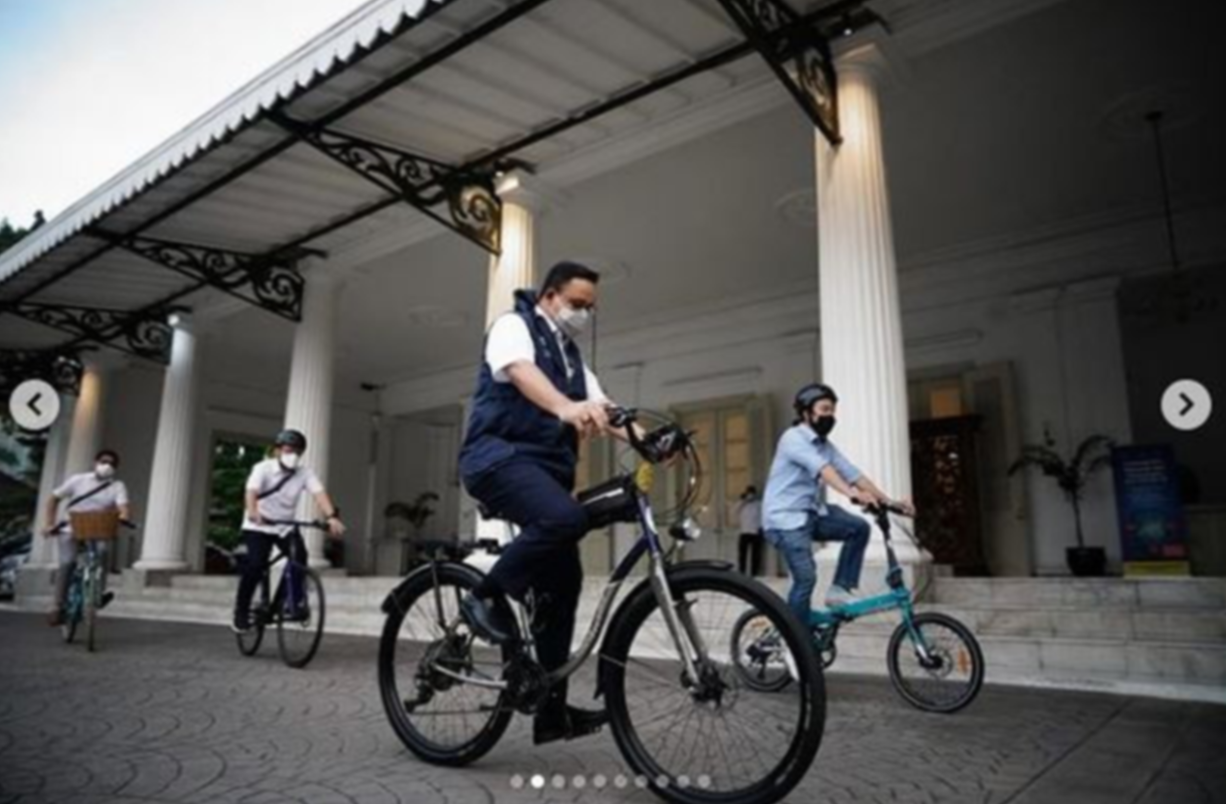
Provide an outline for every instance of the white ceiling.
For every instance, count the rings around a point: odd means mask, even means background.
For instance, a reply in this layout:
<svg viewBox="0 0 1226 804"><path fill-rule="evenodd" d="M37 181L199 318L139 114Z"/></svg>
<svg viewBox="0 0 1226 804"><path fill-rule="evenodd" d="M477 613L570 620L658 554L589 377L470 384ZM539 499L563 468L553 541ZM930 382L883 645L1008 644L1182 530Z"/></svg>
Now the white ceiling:
<svg viewBox="0 0 1226 804"><path fill-rule="evenodd" d="M897 248L903 268L928 254L969 242L1029 233L1053 223L1140 206L1156 208L1157 192L1152 143L1137 116L1153 97L1167 97L1173 116L1195 120L1181 127L1175 119L1167 136L1168 163L1177 204L1221 195L1226 183L1224 84L1226 57L1213 41L1223 25L1221 4L1179 3L1179 13L1161 14L1146 0L1071 0L903 63L899 81L883 94L883 114ZM542 269L559 258L593 257L631 273L602 289L602 331L624 330L637 322L682 314L687 307L815 280L816 232L787 222L776 206L783 197L812 187L812 132L801 112L776 89L779 105L765 114L565 189L571 202L543 219L537 242ZM473 361L480 347L487 257L470 244L446 233L369 264L350 282L341 299L339 375L342 383L394 381ZM214 336L220 349L249 365L251 374L285 381L292 327L257 311L245 311ZM750 62L764 84L770 79L764 66ZM226 371L246 371L227 360Z"/></svg>

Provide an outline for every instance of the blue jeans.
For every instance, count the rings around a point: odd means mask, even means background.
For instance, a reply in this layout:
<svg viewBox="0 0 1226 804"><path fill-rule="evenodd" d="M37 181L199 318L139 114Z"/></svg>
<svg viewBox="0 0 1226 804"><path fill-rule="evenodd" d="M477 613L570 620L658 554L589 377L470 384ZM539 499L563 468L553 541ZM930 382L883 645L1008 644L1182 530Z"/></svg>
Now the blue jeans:
<svg viewBox="0 0 1226 804"><path fill-rule="evenodd" d="M828 506L824 517L811 514L803 527L789 530L767 530L765 535L768 541L781 552L788 566L793 582L788 597L789 606L806 626L810 622L811 599L817 580L816 564L813 553L813 541L840 541L844 543L841 549L833 583L849 590L857 588L870 535L870 525L862 518L849 513L836 506Z"/></svg>

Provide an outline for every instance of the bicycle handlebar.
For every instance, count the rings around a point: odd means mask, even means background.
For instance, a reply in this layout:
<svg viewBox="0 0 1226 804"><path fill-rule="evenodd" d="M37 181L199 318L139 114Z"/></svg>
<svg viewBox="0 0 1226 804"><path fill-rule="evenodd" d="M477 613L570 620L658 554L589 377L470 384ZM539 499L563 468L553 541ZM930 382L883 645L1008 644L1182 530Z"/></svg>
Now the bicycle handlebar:
<svg viewBox="0 0 1226 804"><path fill-rule="evenodd" d="M689 443L689 435L677 424L666 424L640 436L634 425L638 417L638 410L611 405L608 409L609 426L625 430L631 447L642 457L650 463L662 463L682 452Z"/></svg>
<svg viewBox="0 0 1226 804"><path fill-rule="evenodd" d="M905 517L910 517L913 515L905 509L901 504L891 501L886 501L879 503L861 503L857 501L856 504L860 506L865 512L870 514L887 513Z"/></svg>

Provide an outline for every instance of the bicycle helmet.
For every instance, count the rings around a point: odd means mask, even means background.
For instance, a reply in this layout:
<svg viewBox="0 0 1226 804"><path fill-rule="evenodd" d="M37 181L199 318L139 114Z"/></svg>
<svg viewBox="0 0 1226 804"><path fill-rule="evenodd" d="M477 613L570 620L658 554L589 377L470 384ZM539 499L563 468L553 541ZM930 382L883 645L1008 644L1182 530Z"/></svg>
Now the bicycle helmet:
<svg viewBox="0 0 1226 804"><path fill-rule="evenodd" d="M305 451L307 447L307 440L304 434L297 430L291 429L284 429L277 434L274 443L275 447L290 446L300 453Z"/></svg>
<svg viewBox="0 0 1226 804"><path fill-rule="evenodd" d="M810 383L798 390L795 396L793 405L797 414L802 416L811 409L814 404L824 399L837 403L839 398L830 386L820 383Z"/></svg>

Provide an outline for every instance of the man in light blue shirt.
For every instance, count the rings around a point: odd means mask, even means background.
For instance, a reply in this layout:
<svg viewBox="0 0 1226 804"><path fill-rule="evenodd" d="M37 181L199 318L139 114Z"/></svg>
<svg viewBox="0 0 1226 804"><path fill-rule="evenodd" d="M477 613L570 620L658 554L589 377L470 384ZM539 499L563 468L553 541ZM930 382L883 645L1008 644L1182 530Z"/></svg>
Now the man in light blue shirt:
<svg viewBox="0 0 1226 804"><path fill-rule="evenodd" d="M843 541L833 583L826 598L827 606L844 605L854 597L870 535L869 524L862 518L823 501L825 485L833 488L858 504L867 505L889 501L889 497L848 460L827 437L834 426L838 398L831 387L815 383L801 388L794 400L798 420L780 438L766 486L763 507L763 527L767 541L781 551L794 581L787 602L803 623L809 624L811 599L816 583L816 566L813 554L813 541ZM910 511L910 504L902 503L902 507Z"/></svg>

